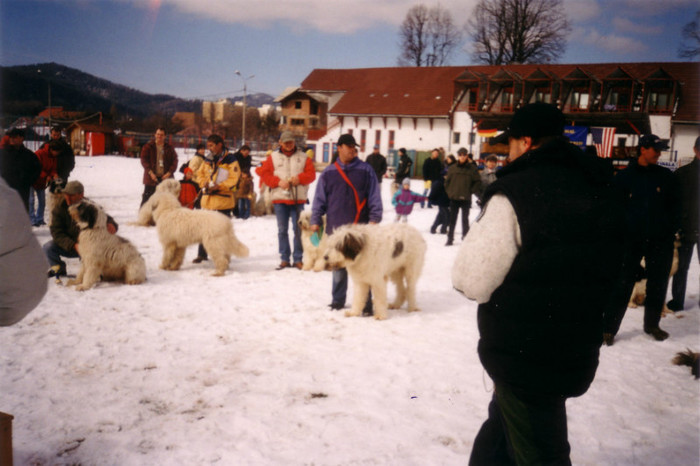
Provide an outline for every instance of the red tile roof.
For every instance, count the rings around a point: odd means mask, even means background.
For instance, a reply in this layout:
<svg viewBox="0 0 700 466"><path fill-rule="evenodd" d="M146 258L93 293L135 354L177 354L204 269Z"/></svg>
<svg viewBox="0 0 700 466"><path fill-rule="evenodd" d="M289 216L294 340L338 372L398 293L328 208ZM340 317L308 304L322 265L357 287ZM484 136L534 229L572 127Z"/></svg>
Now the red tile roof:
<svg viewBox="0 0 700 466"><path fill-rule="evenodd" d="M681 101L673 120L695 122L700 121L700 62L652 62L645 63L561 64L539 64L496 66L486 65L451 67L407 67L351 69L314 69L301 84L301 90L308 92L319 91L341 91L345 93L335 106L329 109L329 113L344 115L378 115L433 116L444 117L448 115L455 97L455 81L459 81L460 76L466 81L472 81L478 77L489 78L498 74L522 79L526 79L538 70L557 79L565 79L569 76L583 73L601 82L619 74L619 70L637 80L643 80L662 70L680 83Z"/></svg>
<svg viewBox="0 0 700 466"><path fill-rule="evenodd" d="M393 115L446 117L453 103L454 97L454 81L465 69L461 67L418 67L350 69L337 70L329 69L315 69L302 83L302 89L307 92L320 91L344 91L346 95L331 109L329 113L345 115Z"/></svg>

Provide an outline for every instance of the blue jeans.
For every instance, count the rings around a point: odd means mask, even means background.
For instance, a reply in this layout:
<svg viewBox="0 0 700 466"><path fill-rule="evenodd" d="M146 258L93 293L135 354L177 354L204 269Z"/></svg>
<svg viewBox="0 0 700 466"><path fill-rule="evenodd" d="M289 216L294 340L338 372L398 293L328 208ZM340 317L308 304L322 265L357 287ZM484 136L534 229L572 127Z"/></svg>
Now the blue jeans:
<svg viewBox="0 0 700 466"><path fill-rule="evenodd" d="M344 305L346 301L348 282L348 276L347 269L341 268L332 271L332 304L337 304ZM367 301L365 304L365 310L372 310L372 295L371 290L368 294Z"/></svg>
<svg viewBox="0 0 700 466"><path fill-rule="evenodd" d="M250 217L250 211L251 203L250 199L244 198L238 199L238 217L242 219L246 219Z"/></svg>
<svg viewBox="0 0 700 466"><path fill-rule="evenodd" d="M300 230L298 223L299 214L303 209L303 205L293 205L278 203L273 205L277 221L278 231L278 247L281 261L290 262L291 255L294 263L302 261L303 251ZM293 253L290 247L289 236L288 232L290 219L291 220L293 231Z"/></svg>
<svg viewBox="0 0 700 466"><path fill-rule="evenodd" d="M340 268L332 271L332 303L336 304L340 304L344 305L346 301L347 288L348 284L348 274L346 268Z"/></svg>
<svg viewBox="0 0 700 466"><path fill-rule="evenodd" d="M62 248L52 240L43 245L43 250L47 258L50 266L60 265L62 269L65 269L66 265L64 261L61 258L61 256L71 258L78 258L79 254L74 250L68 251Z"/></svg>
<svg viewBox="0 0 700 466"><path fill-rule="evenodd" d="M32 225L36 226L44 222L45 204L45 189L40 190L36 190L32 187L30 187L29 202L29 212L31 223ZM35 192L38 203L37 207L35 210Z"/></svg>

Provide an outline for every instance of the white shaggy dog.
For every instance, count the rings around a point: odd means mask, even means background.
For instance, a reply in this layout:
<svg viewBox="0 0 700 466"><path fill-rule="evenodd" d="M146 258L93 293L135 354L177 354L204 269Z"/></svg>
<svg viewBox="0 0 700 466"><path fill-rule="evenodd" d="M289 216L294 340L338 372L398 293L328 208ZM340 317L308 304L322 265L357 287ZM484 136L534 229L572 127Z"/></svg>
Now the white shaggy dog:
<svg viewBox="0 0 700 466"><path fill-rule="evenodd" d="M416 284L423 267L426 244L418 230L407 224L392 224L388 225L354 225L339 227L328 239L328 246L325 259L332 268L346 268L354 284L354 295L351 309L344 314L348 316L360 316L371 288L373 296L374 318L380 320L387 319L387 280L391 279L397 287L397 294L394 301L389 307L396 310L407 300L409 312L421 310L416 305Z"/></svg>
<svg viewBox="0 0 700 466"><path fill-rule="evenodd" d="M324 254L326 250L328 235L325 234L325 214L323 217L323 230L318 245L314 245L311 240L313 233L310 222L311 215L311 211L302 211L299 217L298 224L300 228L303 250L303 256L302 260L303 264L302 270L313 270L316 272L323 271L326 267L326 262L324 258Z"/></svg>
<svg viewBox="0 0 700 466"><path fill-rule="evenodd" d="M225 215L215 211L205 210L192 210L181 206L180 202L173 194L166 192L153 194L153 216L155 220L160 242L163 247L163 256L160 268L167 270L177 270L181 267L187 246L193 244L202 243L206 250L213 260L215 265L215 271L214 276L222 276L227 269L232 254L238 257L248 257L249 249L235 237L231 219Z"/></svg>
<svg viewBox="0 0 700 466"><path fill-rule="evenodd" d="M152 200L153 196L140 207L138 214L137 221L132 224L143 226L154 226L155 224L153 217L153 202ZM169 192L173 194L176 198L180 195L181 187L180 183L176 180L172 178L167 178L157 185L154 193Z"/></svg>
<svg viewBox="0 0 700 466"><path fill-rule="evenodd" d="M79 203L69 206L69 213L81 230L78 239L79 249L81 260L81 267L76 279L68 281L68 285L77 285L76 290L83 291L92 288L100 279L107 281L123 281L128 284L140 284L146 280L146 270L145 261L131 242L115 234L111 234L107 229L107 215L99 205L87 200L83 200Z"/></svg>

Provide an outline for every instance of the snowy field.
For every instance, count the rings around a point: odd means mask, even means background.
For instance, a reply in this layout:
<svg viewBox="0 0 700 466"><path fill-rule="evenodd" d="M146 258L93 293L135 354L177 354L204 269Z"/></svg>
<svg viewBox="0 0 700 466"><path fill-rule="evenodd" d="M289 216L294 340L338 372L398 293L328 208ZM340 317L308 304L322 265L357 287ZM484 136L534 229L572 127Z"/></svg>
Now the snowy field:
<svg viewBox="0 0 700 466"><path fill-rule="evenodd" d="M233 260L225 277L212 277L212 262L192 264L197 246L189 247L182 271L159 271L161 249L155 229L133 226L142 191L142 171L138 160L108 156L78 159L72 178L84 182L87 196L101 204L120 224L119 234L131 240L147 260L148 282L135 286L104 283L84 293L52 283L42 304L17 325L0 329L0 410L13 415L15 465L461 465L467 463L474 438L485 417L493 386L477 359L476 305L452 290L449 273L459 244L445 248L445 236L428 233L437 209L416 209L408 220L422 232L428 244L425 268L418 286L418 303L423 312L389 311L388 321L344 317L342 312L329 311L331 279L330 272L274 271L278 263L276 223L272 216L233 221L237 235L251 250L250 258ZM588 394L568 401L569 435L574 465L699 465L699 382L693 379L688 368L670 364L675 352L699 348L698 259L694 256L688 283L687 311L663 319L660 326L672 335L658 343L642 332L642 309L629 309L614 347L603 347L598 374ZM383 187L386 223L394 220L386 181ZM51 238L47 227L34 230L42 244ZM68 273L77 274L78 260L69 260ZM413 191L422 191L422 182L414 180Z"/></svg>

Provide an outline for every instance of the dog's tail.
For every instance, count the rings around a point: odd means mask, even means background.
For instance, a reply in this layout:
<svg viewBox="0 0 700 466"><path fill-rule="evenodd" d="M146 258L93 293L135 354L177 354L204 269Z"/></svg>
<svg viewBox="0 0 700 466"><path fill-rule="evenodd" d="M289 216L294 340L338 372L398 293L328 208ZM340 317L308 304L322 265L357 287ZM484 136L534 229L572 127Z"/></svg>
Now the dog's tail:
<svg viewBox="0 0 700 466"><path fill-rule="evenodd" d="M239 241L235 234L233 234L229 242L228 252L236 256L241 258L249 256L249 249L246 245Z"/></svg>
<svg viewBox="0 0 700 466"><path fill-rule="evenodd" d="M700 378L700 357L699 353L694 352L688 348L685 352L678 352L672 360L672 363L676 365L683 365L691 367L691 373L696 379Z"/></svg>

